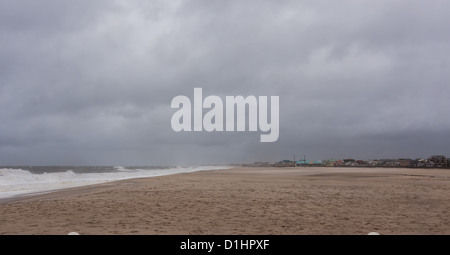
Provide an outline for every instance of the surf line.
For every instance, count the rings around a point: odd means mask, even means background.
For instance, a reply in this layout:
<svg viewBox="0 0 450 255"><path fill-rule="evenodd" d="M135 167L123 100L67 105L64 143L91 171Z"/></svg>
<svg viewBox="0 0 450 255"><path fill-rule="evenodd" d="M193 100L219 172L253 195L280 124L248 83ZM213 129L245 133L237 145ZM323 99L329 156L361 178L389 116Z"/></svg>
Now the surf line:
<svg viewBox="0 0 450 255"><path fill-rule="evenodd" d="M192 131L196 132L205 131L209 132L218 131L246 131L247 118L246 113L246 109L248 105L248 131L258 131L258 127L262 133L260 136L260 142L274 142L278 140L279 134L279 96L270 96L270 123L268 112L268 96L262 96L256 97L251 95L244 98L242 95L234 96L225 96L225 117L224 114L224 103L220 97L213 95L208 96L203 99L203 93L202 88L194 88L193 107L189 97L180 95L173 98L171 104L171 109L180 109L174 113L171 120L172 129L176 132L185 131ZM211 109L204 114L203 109ZM192 126L192 116L193 118L193 129Z"/></svg>

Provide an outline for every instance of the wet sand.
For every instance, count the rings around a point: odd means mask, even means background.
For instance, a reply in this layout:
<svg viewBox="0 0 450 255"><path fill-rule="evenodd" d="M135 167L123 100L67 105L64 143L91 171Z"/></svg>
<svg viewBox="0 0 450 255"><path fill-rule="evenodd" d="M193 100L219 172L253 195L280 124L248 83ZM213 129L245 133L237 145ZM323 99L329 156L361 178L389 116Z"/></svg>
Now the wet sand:
<svg viewBox="0 0 450 255"><path fill-rule="evenodd" d="M83 234L289 234L299 235L332 234L366 234L374 231L383 234L450 234L450 169L396 169L374 168L237 168L225 170L204 171L149 178L127 180L71 189L0 202L0 234L66 234L73 231Z"/></svg>

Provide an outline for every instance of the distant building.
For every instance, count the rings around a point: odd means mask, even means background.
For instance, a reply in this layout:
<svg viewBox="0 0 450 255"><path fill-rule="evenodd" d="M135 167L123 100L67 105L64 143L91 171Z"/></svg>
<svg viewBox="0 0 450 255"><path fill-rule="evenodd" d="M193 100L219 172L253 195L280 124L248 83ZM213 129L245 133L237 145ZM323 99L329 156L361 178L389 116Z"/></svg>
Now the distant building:
<svg viewBox="0 0 450 255"><path fill-rule="evenodd" d="M296 166L306 166L310 165L310 161L302 160L298 161L296 161Z"/></svg>
<svg viewBox="0 0 450 255"><path fill-rule="evenodd" d="M366 161L361 160L357 160L355 161L357 166L368 166L368 162Z"/></svg>
<svg viewBox="0 0 450 255"><path fill-rule="evenodd" d="M334 166L336 161L339 161L336 159L327 159L329 160L324 160L323 163L325 166Z"/></svg>
<svg viewBox="0 0 450 255"><path fill-rule="evenodd" d="M340 167L344 166L344 161L342 160L337 160L333 162L333 166L336 167Z"/></svg>
<svg viewBox="0 0 450 255"><path fill-rule="evenodd" d="M413 165L413 160L408 158L402 158L397 160L399 164L400 167L412 167Z"/></svg>
<svg viewBox="0 0 450 255"><path fill-rule="evenodd" d="M348 159L343 159L344 165L347 166L356 166L357 163L356 163L355 159L350 159L350 158Z"/></svg>
<svg viewBox="0 0 450 255"><path fill-rule="evenodd" d="M441 168L446 167L448 166L448 162L447 157L446 157L442 155L433 155L435 156L431 156L427 161L427 167L436 167Z"/></svg>
<svg viewBox="0 0 450 255"><path fill-rule="evenodd" d="M372 160L368 162L368 166L375 167L380 166L380 160Z"/></svg>
<svg viewBox="0 0 450 255"><path fill-rule="evenodd" d="M258 166L274 166L285 167L306 166L310 166L347 167L418 167L425 168L423 167L438 168L450 168L450 158L448 158L443 155L434 155L427 159L418 158L416 159L405 158L393 159L376 159L368 161L361 160L357 160L350 158L340 160L334 159L330 159L321 161L317 161L297 160L299 161L284 160L277 163L263 162L256 162L251 165Z"/></svg>
<svg viewBox="0 0 450 255"><path fill-rule="evenodd" d="M313 164L313 166L325 166L324 162L320 161L315 161L311 164Z"/></svg>
<svg viewBox="0 0 450 255"><path fill-rule="evenodd" d="M417 162L417 167L426 167L427 165L427 160L425 159L419 159L417 160L418 164Z"/></svg>
<svg viewBox="0 0 450 255"><path fill-rule="evenodd" d="M400 163L395 159L381 159L380 162L380 166L387 167L396 167L400 166Z"/></svg>
<svg viewBox="0 0 450 255"><path fill-rule="evenodd" d="M275 166L280 167L293 167L295 166L295 162L290 160L283 160L275 164Z"/></svg>

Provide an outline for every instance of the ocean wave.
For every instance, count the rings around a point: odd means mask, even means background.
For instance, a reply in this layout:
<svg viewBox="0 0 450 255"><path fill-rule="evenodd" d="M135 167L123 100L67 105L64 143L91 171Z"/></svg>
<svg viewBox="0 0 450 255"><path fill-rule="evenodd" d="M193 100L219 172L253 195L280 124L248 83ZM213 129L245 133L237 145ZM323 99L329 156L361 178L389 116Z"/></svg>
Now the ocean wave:
<svg viewBox="0 0 450 255"><path fill-rule="evenodd" d="M54 190L87 185L103 183L119 180L167 175L186 172L192 172L204 170L226 169L229 166L208 166L192 167L156 168L152 167L148 169L144 168L130 168L119 166L114 166L111 171L101 172L88 172L78 173L71 169L67 169L63 171L51 171L39 173L35 173L29 170L18 168L0 168L0 198L5 198L30 193L50 191Z"/></svg>

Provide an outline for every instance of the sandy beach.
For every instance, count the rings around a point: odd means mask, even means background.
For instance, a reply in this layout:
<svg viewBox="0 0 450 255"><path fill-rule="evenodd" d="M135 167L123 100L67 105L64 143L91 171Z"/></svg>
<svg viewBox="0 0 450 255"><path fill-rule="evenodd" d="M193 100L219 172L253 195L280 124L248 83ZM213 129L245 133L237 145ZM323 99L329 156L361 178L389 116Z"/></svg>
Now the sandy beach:
<svg viewBox="0 0 450 255"><path fill-rule="evenodd" d="M292 234L296 235L337 234L366 234L374 231L383 234L450 234L450 170L442 169L333 168L236 168L224 170L204 171L149 178L134 179L70 189L7 201L0 202L0 234L49 234L64 235L73 231L83 234L235 234Z"/></svg>

